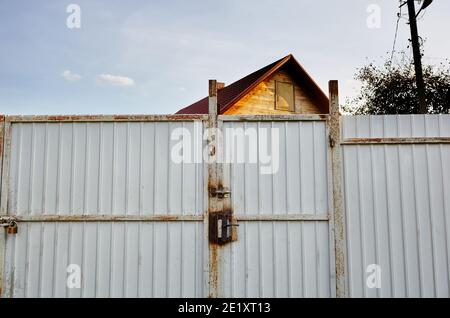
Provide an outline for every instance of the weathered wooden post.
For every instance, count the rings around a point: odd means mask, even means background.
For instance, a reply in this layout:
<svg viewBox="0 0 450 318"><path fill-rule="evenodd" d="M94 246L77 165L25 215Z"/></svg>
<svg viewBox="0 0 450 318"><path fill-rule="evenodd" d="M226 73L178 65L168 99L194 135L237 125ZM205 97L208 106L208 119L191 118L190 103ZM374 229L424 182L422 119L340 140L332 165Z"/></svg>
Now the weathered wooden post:
<svg viewBox="0 0 450 318"><path fill-rule="evenodd" d="M340 113L339 108L338 81L333 80L329 82L329 102L330 120L329 127L331 152L332 188L334 216L334 224L335 256L336 276L336 297L340 298L347 297L346 274L345 220L342 187L343 182L342 175L342 163L341 146Z"/></svg>
<svg viewBox="0 0 450 318"><path fill-rule="evenodd" d="M215 80L209 80L209 93L208 97L209 107L209 115L217 120L218 113L218 109L217 90L218 90L217 85L217 81Z"/></svg>
<svg viewBox="0 0 450 318"><path fill-rule="evenodd" d="M212 241L211 234L215 227L217 226L214 221L214 214L220 212L222 209L221 204L222 202L213 194L217 189L219 185L219 178L220 172L218 171L219 167L217 163L217 150L218 144L217 135L218 121L217 123L218 115L217 82L216 80L209 80L209 93L208 97L209 113L207 129L208 129L208 183L208 211L207 220L209 254L208 277L208 296L211 298L215 298L219 297L219 285L220 281L219 274L219 267L220 261L219 246Z"/></svg>

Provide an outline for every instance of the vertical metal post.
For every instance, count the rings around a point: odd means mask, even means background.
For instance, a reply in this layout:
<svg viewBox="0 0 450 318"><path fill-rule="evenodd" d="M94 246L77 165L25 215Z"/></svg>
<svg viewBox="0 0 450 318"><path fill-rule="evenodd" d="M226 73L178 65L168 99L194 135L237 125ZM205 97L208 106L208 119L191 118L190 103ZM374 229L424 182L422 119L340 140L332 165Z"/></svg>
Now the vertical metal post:
<svg viewBox="0 0 450 318"><path fill-rule="evenodd" d="M3 172L4 155L6 146L5 125L5 116L2 115L0 118L0 181L1 179L0 194L1 199L0 202L0 216L6 215L7 211L5 201L7 197L5 193L8 191L6 187L2 185L7 183L7 178ZM6 230L4 227L0 227L0 299L3 295L4 273L5 258L6 242Z"/></svg>
<svg viewBox="0 0 450 318"><path fill-rule="evenodd" d="M221 168L220 163L217 162L218 151L218 136L217 132L218 126L218 113L217 86L217 80L209 80L209 113L207 130L208 129L208 175L208 213L207 217L208 221L208 230L211 225L209 223L210 215L214 213L221 212L223 209L223 201L216 196L212 195L212 191L219 188L221 176ZM208 238L209 250L209 265L208 296L212 298L220 297L220 287L219 266L221 262L221 256L219 252L219 246L210 240Z"/></svg>
<svg viewBox="0 0 450 318"><path fill-rule="evenodd" d="M411 33L411 39L414 59L416 78L417 88L419 103L419 110L421 114L427 114L427 108L425 96L425 88L421 58L422 58L419 40L417 24L415 7L414 0L407 0L409 16L409 21Z"/></svg>
<svg viewBox="0 0 450 318"><path fill-rule="evenodd" d="M330 120L329 127L331 151L332 186L334 219L335 262L336 272L336 297L340 298L347 297L346 267L345 242L345 222L343 198L342 187L342 160L340 143L341 139L338 88L338 81L329 81Z"/></svg>

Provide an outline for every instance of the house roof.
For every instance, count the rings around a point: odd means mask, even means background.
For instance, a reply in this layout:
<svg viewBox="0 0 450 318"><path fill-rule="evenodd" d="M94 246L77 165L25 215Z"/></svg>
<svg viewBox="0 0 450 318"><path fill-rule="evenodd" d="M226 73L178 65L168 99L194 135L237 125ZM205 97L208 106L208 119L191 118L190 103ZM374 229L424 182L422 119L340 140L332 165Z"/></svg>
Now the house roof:
<svg viewBox="0 0 450 318"><path fill-rule="evenodd" d="M218 90L218 103L221 115L259 84L277 71L282 68L287 70L296 81L303 84L311 98L316 102L323 113L328 113L329 103L328 98L317 84L295 58L291 54L266 66L256 71L233 83ZM208 114L208 96L178 111L177 114Z"/></svg>

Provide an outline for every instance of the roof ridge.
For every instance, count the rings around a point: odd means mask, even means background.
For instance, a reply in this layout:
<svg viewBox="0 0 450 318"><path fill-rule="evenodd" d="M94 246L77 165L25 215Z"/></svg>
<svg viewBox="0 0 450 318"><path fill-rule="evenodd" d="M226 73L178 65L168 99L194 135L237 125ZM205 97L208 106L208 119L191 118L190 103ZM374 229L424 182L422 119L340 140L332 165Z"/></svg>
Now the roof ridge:
<svg viewBox="0 0 450 318"><path fill-rule="evenodd" d="M224 105L220 103L220 98L219 101L220 112L222 113L229 109L232 105L244 96L266 78L292 58L291 54L284 57L270 64L265 66L233 83L229 86L235 85L235 86L248 80L251 80L251 83L243 86L245 87L239 91L241 92L226 102Z"/></svg>

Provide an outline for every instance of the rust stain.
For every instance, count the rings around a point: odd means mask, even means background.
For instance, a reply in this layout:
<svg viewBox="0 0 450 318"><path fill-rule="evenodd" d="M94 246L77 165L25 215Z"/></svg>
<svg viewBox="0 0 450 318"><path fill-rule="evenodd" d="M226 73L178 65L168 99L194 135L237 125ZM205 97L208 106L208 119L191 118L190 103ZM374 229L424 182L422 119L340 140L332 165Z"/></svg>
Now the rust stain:
<svg viewBox="0 0 450 318"><path fill-rule="evenodd" d="M195 222L203 220L203 216L199 215L151 215L147 216L129 215L38 215L34 216L12 216L12 219L17 222L112 222L116 221L127 222L164 222L191 221Z"/></svg>
<svg viewBox="0 0 450 318"><path fill-rule="evenodd" d="M208 192L209 198L214 197L214 192L216 189L216 184L212 178L208 178ZM211 208L211 205L209 205L209 213L214 212Z"/></svg>
<svg viewBox="0 0 450 318"><path fill-rule="evenodd" d="M194 119L199 120L206 119L204 115L170 115L166 118L173 120L177 120Z"/></svg>
<svg viewBox="0 0 450 318"><path fill-rule="evenodd" d="M393 138L349 138L342 141L341 144L345 145L360 144L419 144L429 144L446 143L450 143L450 137L395 137Z"/></svg>
<svg viewBox="0 0 450 318"><path fill-rule="evenodd" d="M96 122L125 121L194 121L198 120L203 121L207 120L207 116L202 114L194 115L188 114L166 115L125 115L118 114L114 115L39 115L29 116L25 115L13 116L6 116L7 120L14 122Z"/></svg>
<svg viewBox="0 0 450 318"><path fill-rule="evenodd" d="M382 142L382 138L356 138L354 139L348 139L344 141L347 142L353 142L366 143L370 142L374 143L378 143Z"/></svg>
<svg viewBox="0 0 450 318"><path fill-rule="evenodd" d="M264 115L254 114L252 115L223 115L219 117L221 120L228 121L239 121L243 122L262 121L325 121L329 119L329 114L284 114Z"/></svg>
<svg viewBox="0 0 450 318"><path fill-rule="evenodd" d="M215 146L211 146L210 152L210 156L212 157L215 156L216 152L216 147Z"/></svg>
<svg viewBox="0 0 450 318"><path fill-rule="evenodd" d="M162 217L158 218L162 221L177 221L179 218L177 216L173 216L168 215L164 216L160 216Z"/></svg>
<svg viewBox="0 0 450 318"><path fill-rule="evenodd" d="M218 296L214 293L216 293L218 289L219 272L218 265L219 261L218 250L219 246L216 244L210 244L210 256L209 273L210 271L209 280L210 290L209 294L209 298L214 298Z"/></svg>
<svg viewBox="0 0 450 318"><path fill-rule="evenodd" d="M43 117L43 119L45 119L49 121L69 121L69 120L73 121L77 121L83 119L83 118L87 120L97 118L94 116L79 116L75 115L75 116L55 115L57 116L48 116L47 118Z"/></svg>

